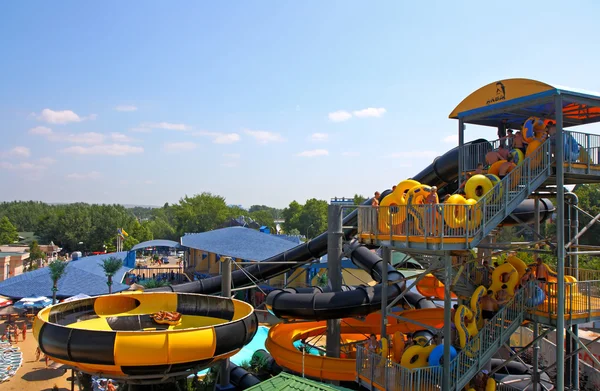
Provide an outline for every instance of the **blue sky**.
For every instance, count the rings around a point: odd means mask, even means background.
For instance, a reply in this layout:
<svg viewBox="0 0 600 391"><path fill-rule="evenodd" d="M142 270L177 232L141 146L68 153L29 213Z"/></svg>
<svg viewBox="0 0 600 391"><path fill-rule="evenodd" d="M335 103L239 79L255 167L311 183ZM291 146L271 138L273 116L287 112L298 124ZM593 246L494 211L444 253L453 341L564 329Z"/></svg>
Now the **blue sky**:
<svg viewBox="0 0 600 391"><path fill-rule="evenodd" d="M159 205L207 190L226 197L229 203L247 206L259 203L283 208L293 200L372 194L411 176L455 144L456 122L446 116L470 92L499 78L522 77L599 91L597 25L600 3L583 1L576 7L560 1L526 2L433 1L429 2L300 1L166 2L151 1L59 2L1 2L0 7L0 33L2 37L0 69L0 164L1 200L75 201ZM494 129L469 127L466 138L494 137Z"/></svg>

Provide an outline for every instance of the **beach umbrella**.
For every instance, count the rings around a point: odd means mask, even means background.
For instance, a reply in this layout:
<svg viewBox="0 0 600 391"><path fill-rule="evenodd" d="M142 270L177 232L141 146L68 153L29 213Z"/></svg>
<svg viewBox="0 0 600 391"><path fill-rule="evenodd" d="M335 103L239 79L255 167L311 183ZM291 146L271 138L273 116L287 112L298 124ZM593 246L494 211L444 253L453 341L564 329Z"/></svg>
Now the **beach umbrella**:
<svg viewBox="0 0 600 391"><path fill-rule="evenodd" d="M88 298L92 297L91 296L81 293L74 296L72 296L62 301L63 302L69 302L82 299Z"/></svg>
<svg viewBox="0 0 600 391"><path fill-rule="evenodd" d="M24 298L14 303L14 307L18 308L27 309L41 309L46 307L52 304L52 300L43 296L38 297L32 297Z"/></svg>
<svg viewBox="0 0 600 391"><path fill-rule="evenodd" d="M13 301L6 297L0 295L0 308L8 306L13 304Z"/></svg>
<svg viewBox="0 0 600 391"><path fill-rule="evenodd" d="M15 315L19 315L26 311L25 309L16 308L13 306L6 306L8 307L1 308L0 311L0 316Z"/></svg>

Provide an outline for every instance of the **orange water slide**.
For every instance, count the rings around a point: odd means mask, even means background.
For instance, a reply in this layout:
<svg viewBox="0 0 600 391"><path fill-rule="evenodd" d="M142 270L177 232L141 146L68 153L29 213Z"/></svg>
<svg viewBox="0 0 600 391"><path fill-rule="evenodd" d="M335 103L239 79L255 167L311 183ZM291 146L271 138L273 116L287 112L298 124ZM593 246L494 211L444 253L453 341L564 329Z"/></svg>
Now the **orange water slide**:
<svg viewBox="0 0 600 391"><path fill-rule="evenodd" d="M267 349L278 364L298 373L303 373L310 377L326 380L351 381L356 380L356 363L354 358L334 358L304 354L293 345L295 341L308 339L326 334L326 320L317 322L283 323L273 326L270 330L265 344ZM379 313L369 314L364 320L349 318L341 320L341 329L342 339L357 340L357 334L362 334L366 340L371 333L380 335L381 317ZM409 310L401 312L402 317L422 323L433 328L439 329L443 327L443 308L432 308L430 309ZM410 333L424 329L415 324L398 320L392 317L388 317L388 326L387 331L388 335L392 335L397 331L404 333Z"/></svg>
<svg viewBox="0 0 600 391"><path fill-rule="evenodd" d="M418 282L416 287L418 292L425 297L430 298L436 298L444 301L445 295L445 285L440 281L432 274L427 274ZM458 297L452 293L451 296L452 299L456 299Z"/></svg>

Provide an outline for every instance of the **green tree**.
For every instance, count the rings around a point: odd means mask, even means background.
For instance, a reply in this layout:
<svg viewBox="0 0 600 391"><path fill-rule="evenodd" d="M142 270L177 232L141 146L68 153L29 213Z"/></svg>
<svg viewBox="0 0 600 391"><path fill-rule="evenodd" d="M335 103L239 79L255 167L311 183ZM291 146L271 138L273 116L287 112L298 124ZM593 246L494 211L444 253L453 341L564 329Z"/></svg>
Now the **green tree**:
<svg viewBox="0 0 600 391"><path fill-rule="evenodd" d="M153 235L150 226L150 222L145 222L141 224L135 219L129 233L133 237L140 242L148 241L153 239Z"/></svg>
<svg viewBox="0 0 600 391"><path fill-rule="evenodd" d="M364 202L365 202L367 198L361 195L357 194L355 194L354 197L354 204L356 205L360 205Z"/></svg>
<svg viewBox="0 0 600 391"><path fill-rule="evenodd" d="M261 211L265 211L269 213L270 214L272 219L278 219L282 217L282 214L283 210L281 209L271 207L264 205L252 205L249 209L249 213L251 214L255 212Z"/></svg>
<svg viewBox="0 0 600 391"><path fill-rule="evenodd" d="M293 229L300 230L299 222L299 218L303 208L304 207L295 200L290 203L288 207L283 210L282 216L285 221L282 225L284 232L289 232Z"/></svg>
<svg viewBox="0 0 600 391"><path fill-rule="evenodd" d="M18 233L15 227L6 216L5 216L0 219L0 244L11 244L18 240Z"/></svg>
<svg viewBox="0 0 600 391"><path fill-rule="evenodd" d="M187 196L180 200L179 204L174 206L174 212L177 223L177 229L179 234L195 232L199 233L209 231L215 229L224 223L230 215L230 211L223 197L204 192L204 193L190 197Z"/></svg>
<svg viewBox="0 0 600 391"><path fill-rule="evenodd" d="M149 228L152 234L153 238L162 239L177 240L178 238L176 234L175 230L165 219L161 217L157 217L149 222Z"/></svg>
<svg viewBox="0 0 600 391"><path fill-rule="evenodd" d="M299 217L298 218L298 229L309 238L311 238L327 230L328 205L327 201L320 200L314 199L309 199L303 207Z"/></svg>
<svg viewBox="0 0 600 391"><path fill-rule="evenodd" d="M250 217L260 224L262 226L267 226L274 230L275 226L274 219L271 214L269 211L265 210L258 210L250 213Z"/></svg>
<svg viewBox="0 0 600 391"><path fill-rule="evenodd" d="M58 282L62 277L65 273L67 265L67 262L60 260L55 260L50 263L48 267L50 272L50 276L53 283L52 291L53 293L52 300L53 304L56 304L56 297L58 289Z"/></svg>
<svg viewBox="0 0 600 391"><path fill-rule="evenodd" d="M113 283L112 279L115 274L120 270L123 265L123 263L121 259L114 257L110 257L103 260L101 264L100 264L107 278L108 292L110 294L112 294L112 287Z"/></svg>
<svg viewBox="0 0 600 391"><path fill-rule="evenodd" d="M123 242L123 249L124 251L128 251L132 249L131 248L140 243L137 239L130 235L128 236L127 236Z"/></svg>
<svg viewBox="0 0 600 391"><path fill-rule="evenodd" d="M46 259L46 254L42 251L41 250L37 241L33 240L29 247L29 261L31 266L35 261L38 268L41 267L41 261Z"/></svg>
<svg viewBox="0 0 600 391"><path fill-rule="evenodd" d="M594 216L600 213L600 184L584 184L577 187L575 191L579 199L579 206L584 210ZM600 237L600 224L596 223L585 233L581 237L579 240L580 244L591 245L597 245L597 238ZM579 212L579 228L582 229L591 219Z"/></svg>

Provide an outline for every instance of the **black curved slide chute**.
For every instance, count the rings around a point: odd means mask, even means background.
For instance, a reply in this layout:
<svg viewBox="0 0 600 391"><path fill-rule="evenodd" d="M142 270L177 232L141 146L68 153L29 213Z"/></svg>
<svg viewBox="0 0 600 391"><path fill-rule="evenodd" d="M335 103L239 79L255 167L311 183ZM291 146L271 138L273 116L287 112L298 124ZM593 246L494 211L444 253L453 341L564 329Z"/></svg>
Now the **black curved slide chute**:
<svg viewBox="0 0 600 391"><path fill-rule="evenodd" d="M326 254L327 250L327 231L311 240L296 247L265 260L267 262L292 262L292 264L257 263L247 267L243 271L237 270L232 272L232 284L237 287L249 285L257 281L264 281L294 269ZM443 155L437 158L428 166L416 175L412 179L437 187L441 190L456 181L458 174L458 146ZM201 280L182 284L149 289L148 291L166 291L207 294L218 294L221 290L221 275ZM356 210L346 216L343 221L343 226L357 226L357 214ZM478 150L483 151L483 157L488 150L486 143L491 150L491 145L486 139L480 139L464 144L484 144ZM353 228L344 228L344 240L349 240L358 232ZM391 191L382 192L382 198ZM370 204L370 200L364 203ZM252 275L250 279L247 274Z"/></svg>
<svg viewBox="0 0 600 391"><path fill-rule="evenodd" d="M316 287L312 288L275 290L267 294L266 301L268 310L278 317L284 319L320 320L359 316L364 316L381 309L382 295L382 283L374 286L343 287L341 292L332 292L326 289ZM349 256L358 267L368 272L375 281L381 282L382 268L387 266L378 255L357 242L353 242L349 251ZM404 275L388 264L388 278L389 282L386 301L391 301L402 293L406 288ZM417 294L408 291L404 297L407 302L417 308L435 308L435 303Z"/></svg>

